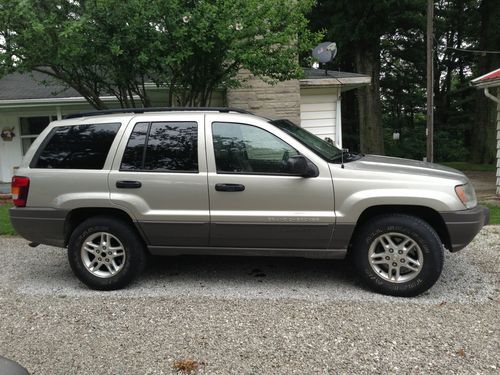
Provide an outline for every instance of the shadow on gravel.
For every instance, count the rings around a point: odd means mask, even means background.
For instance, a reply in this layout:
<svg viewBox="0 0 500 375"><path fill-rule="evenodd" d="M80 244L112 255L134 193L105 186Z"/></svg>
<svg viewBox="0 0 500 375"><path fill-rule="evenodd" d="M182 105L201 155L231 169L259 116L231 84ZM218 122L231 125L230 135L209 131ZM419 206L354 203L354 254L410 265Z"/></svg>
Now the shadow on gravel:
<svg viewBox="0 0 500 375"><path fill-rule="evenodd" d="M327 260L296 258L262 257L214 256L177 256L173 257L151 257L142 278L150 280L165 278L188 278L192 281L201 280L208 282L263 282L267 281L282 282L294 281L300 283L323 280L329 282L354 283L357 279L350 263L346 260Z"/></svg>

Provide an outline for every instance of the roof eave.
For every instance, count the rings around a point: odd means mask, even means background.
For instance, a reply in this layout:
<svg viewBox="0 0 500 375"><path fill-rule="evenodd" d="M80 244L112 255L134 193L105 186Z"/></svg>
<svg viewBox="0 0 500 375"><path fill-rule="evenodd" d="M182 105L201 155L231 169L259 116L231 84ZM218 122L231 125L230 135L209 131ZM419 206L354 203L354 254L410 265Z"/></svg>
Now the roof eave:
<svg viewBox="0 0 500 375"><path fill-rule="evenodd" d="M472 80L471 82L474 86L477 82L478 83L483 80L490 75L494 74L498 72L500 72L500 68L499 68L482 75Z"/></svg>
<svg viewBox="0 0 500 375"><path fill-rule="evenodd" d="M85 98L81 97L68 97L66 98L48 98L26 99L20 99L0 100L0 108L11 108L32 107L55 106L60 106L76 104L88 104L88 102ZM112 102L117 101L116 97L112 96L104 96L99 99L105 102Z"/></svg>
<svg viewBox="0 0 500 375"><path fill-rule="evenodd" d="M496 87L500 86L500 78L494 78L496 79L492 79L481 81L475 81L477 82L471 81L471 85L479 89L481 88L492 87Z"/></svg>
<svg viewBox="0 0 500 375"><path fill-rule="evenodd" d="M355 77L333 78L325 78L327 77L319 79L312 79L308 78L299 80L301 88L306 88L333 87L340 87L342 91L348 91L357 88L365 86L371 84L371 77Z"/></svg>

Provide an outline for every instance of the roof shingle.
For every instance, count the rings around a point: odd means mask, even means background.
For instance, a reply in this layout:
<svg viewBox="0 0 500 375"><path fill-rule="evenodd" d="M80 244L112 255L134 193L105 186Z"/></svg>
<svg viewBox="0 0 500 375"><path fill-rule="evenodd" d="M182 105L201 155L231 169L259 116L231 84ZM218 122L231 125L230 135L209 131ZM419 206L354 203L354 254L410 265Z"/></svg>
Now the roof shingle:
<svg viewBox="0 0 500 375"><path fill-rule="evenodd" d="M75 89L65 87L63 84L58 82L53 78L45 74L38 72L33 72L29 73L15 73L4 76L0 80L0 100L43 99L56 98L82 97Z"/></svg>

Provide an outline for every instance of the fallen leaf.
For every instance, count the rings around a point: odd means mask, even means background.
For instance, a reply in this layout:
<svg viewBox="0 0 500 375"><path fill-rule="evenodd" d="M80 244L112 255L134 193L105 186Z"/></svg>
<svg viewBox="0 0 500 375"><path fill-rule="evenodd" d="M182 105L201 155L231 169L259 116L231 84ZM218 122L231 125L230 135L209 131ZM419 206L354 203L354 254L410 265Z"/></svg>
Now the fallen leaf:
<svg viewBox="0 0 500 375"><path fill-rule="evenodd" d="M186 359L182 360L179 360L174 362L173 367L177 372L180 372L186 374L191 374L197 372L200 366L198 362L191 359Z"/></svg>

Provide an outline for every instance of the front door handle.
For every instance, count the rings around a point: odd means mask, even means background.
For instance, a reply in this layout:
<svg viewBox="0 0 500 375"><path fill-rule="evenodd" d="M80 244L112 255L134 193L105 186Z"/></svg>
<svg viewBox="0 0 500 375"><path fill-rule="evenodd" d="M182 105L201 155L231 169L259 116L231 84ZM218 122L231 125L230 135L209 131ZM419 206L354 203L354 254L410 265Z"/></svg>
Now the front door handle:
<svg viewBox="0 0 500 375"><path fill-rule="evenodd" d="M215 185L215 187L216 191L227 192L236 192L243 191L245 190L245 186L241 184L233 184L223 183L219 183Z"/></svg>
<svg viewBox="0 0 500 375"><path fill-rule="evenodd" d="M142 184L141 182L137 181L118 181L116 182L116 186L117 188L134 189L141 188Z"/></svg>

